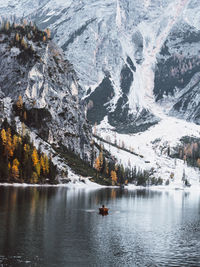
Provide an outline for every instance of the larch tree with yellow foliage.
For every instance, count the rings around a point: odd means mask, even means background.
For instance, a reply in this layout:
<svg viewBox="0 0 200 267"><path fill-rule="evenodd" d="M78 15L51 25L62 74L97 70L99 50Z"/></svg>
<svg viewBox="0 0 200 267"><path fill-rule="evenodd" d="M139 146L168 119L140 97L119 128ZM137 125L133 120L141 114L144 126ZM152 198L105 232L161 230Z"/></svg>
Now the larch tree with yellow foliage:
<svg viewBox="0 0 200 267"><path fill-rule="evenodd" d="M16 159L13 160L12 171L12 177L17 180L19 179L19 161Z"/></svg>
<svg viewBox="0 0 200 267"><path fill-rule="evenodd" d="M28 47L27 43L24 38L24 36L21 41L21 46L25 48L26 50Z"/></svg>
<svg viewBox="0 0 200 267"><path fill-rule="evenodd" d="M3 127L0 131L0 182L12 182L14 181L32 183L43 183L47 181L46 178L50 178L48 180L51 184L57 182L56 179L57 172L56 168L46 154L41 154L40 150L36 149L28 136L24 136L12 133L11 129L8 127L8 123L5 121L5 130Z"/></svg>
<svg viewBox="0 0 200 267"><path fill-rule="evenodd" d="M38 177L40 177L40 173L41 169L40 162L38 162L35 167L35 169L37 173Z"/></svg>
<svg viewBox="0 0 200 267"><path fill-rule="evenodd" d="M14 150L18 147L19 139L17 135L14 135L13 138L13 146Z"/></svg>
<svg viewBox="0 0 200 267"><path fill-rule="evenodd" d="M10 27L10 22L8 20L5 25L5 30L8 31L9 31Z"/></svg>
<svg viewBox="0 0 200 267"><path fill-rule="evenodd" d="M36 148L33 149L32 158L34 168L38 163L39 161L38 154Z"/></svg>
<svg viewBox="0 0 200 267"><path fill-rule="evenodd" d="M20 38L19 33L16 33L15 38L16 42L19 42Z"/></svg>
<svg viewBox="0 0 200 267"><path fill-rule="evenodd" d="M100 161L99 157L97 157L95 161L95 169L99 172L101 168Z"/></svg>
<svg viewBox="0 0 200 267"><path fill-rule="evenodd" d="M13 156L13 148L14 148L13 146L11 133L11 129L9 127L6 133L7 139L7 140L6 144L5 149L6 156L11 157Z"/></svg>
<svg viewBox="0 0 200 267"><path fill-rule="evenodd" d="M114 184L117 183L117 176L116 171L111 171L111 177L112 181Z"/></svg>
<svg viewBox="0 0 200 267"><path fill-rule="evenodd" d="M5 129L2 129L1 132L1 137L3 145L5 146L7 141L7 137Z"/></svg>

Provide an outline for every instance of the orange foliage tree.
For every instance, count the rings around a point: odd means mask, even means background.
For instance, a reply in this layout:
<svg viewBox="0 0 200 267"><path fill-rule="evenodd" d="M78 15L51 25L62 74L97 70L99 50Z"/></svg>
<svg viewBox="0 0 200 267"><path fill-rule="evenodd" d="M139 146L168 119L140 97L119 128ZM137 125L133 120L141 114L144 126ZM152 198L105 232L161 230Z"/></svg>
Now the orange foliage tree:
<svg viewBox="0 0 200 267"><path fill-rule="evenodd" d="M116 171L111 171L111 178L114 183L118 182L117 181L117 176Z"/></svg>
<svg viewBox="0 0 200 267"><path fill-rule="evenodd" d="M5 146L7 141L7 138L5 129L2 129L1 133L1 137L3 145Z"/></svg>
<svg viewBox="0 0 200 267"><path fill-rule="evenodd" d="M12 176L14 179L18 179L19 177L19 161L16 159L13 160L12 171Z"/></svg>
<svg viewBox="0 0 200 267"><path fill-rule="evenodd" d="M32 158L34 168L38 163L39 161L38 154L36 148L33 149Z"/></svg>

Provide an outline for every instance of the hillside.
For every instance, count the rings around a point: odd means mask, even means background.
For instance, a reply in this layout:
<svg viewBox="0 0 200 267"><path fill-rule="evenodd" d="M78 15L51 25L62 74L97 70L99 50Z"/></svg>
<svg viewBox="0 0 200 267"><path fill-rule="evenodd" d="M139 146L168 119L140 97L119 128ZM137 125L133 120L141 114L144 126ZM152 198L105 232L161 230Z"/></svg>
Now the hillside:
<svg viewBox="0 0 200 267"><path fill-rule="evenodd" d="M79 101L78 94L78 86L76 75L71 64L66 60L63 59L62 51L51 41L48 30L46 32L40 31L35 25L24 23L23 25L11 24L8 20L1 24L0 37L0 69L1 73L0 80L0 88L1 100L0 98L1 113L0 118L2 124L6 118L12 129L23 135L29 134L34 142L39 145L36 139L40 138L41 147L45 150L46 144L48 144L47 153L52 153L52 149L61 145L87 163L90 159L91 143L91 127L86 120L85 116L84 107ZM68 169L66 164L65 169ZM62 170L62 167L57 167Z"/></svg>
<svg viewBox="0 0 200 267"><path fill-rule="evenodd" d="M122 166L115 165L115 158L109 153L102 146L95 143L92 137L92 129L85 116L85 107L83 102L79 98L79 86L76 74L72 66L68 61L63 59L62 51L51 41L49 28L45 31L41 31L34 25L25 21L20 25L10 22L7 20L2 23L0 33L0 40L1 44L0 57L1 62L0 66L1 74L0 78L1 110L0 124L1 132L1 143L0 160L2 164L0 173L1 181L15 182L40 183L64 183L81 181L85 184L85 180L81 177L89 177L101 184L112 184L123 183L129 177L125 177L125 171ZM44 167L43 161L47 162L47 157L49 162L48 173L46 171L47 167Z"/></svg>

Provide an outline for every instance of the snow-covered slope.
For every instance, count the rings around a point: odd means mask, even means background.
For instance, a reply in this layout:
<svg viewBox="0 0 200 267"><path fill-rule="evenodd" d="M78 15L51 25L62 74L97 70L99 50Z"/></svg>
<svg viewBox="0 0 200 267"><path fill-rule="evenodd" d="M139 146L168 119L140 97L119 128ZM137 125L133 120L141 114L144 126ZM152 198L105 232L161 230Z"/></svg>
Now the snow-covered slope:
<svg viewBox="0 0 200 267"><path fill-rule="evenodd" d="M110 124L116 127L117 131L132 132L146 128L160 120L152 110L152 102L154 102L158 92L165 90L163 85L157 84L157 78L160 73L159 69L160 57L168 39L173 40L180 35L178 40L170 43L170 58L179 53L183 50L190 50L190 55L184 54L186 61L192 60L197 55L199 41L191 39L193 50L186 39L188 29L199 37L199 23L195 14L198 10L199 6L198 2L189 0L144 1L134 0L125 1L119 0L99 1L56 1L56 8L52 9L53 4L51 0L45 5L34 13L32 17L37 21L40 26L45 27L50 26L54 33L54 38L65 51L66 55L74 65L79 77L81 85L83 89L83 95L91 87L91 91L86 99L89 104L88 117L93 123L96 119L94 115L99 115L98 121L102 120L104 116L108 114L108 119ZM106 96L100 101L98 92L98 85L101 85L101 91L104 96L107 90L108 92ZM192 63L190 79L199 70ZM105 80L106 76L110 83L101 83ZM177 84L172 84L173 89L177 88ZM181 75L178 75L177 80L182 80ZM187 85L189 81L188 78L183 85ZM171 93L166 86L167 95ZM99 101L101 102L101 111L98 103ZM195 24L193 18L194 14L196 18ZM184 45L184 49L178 47ZM177 68L183 68L182 64ZM167 77L173 81L173 77ZM171 67L175 67L173 62ZM162 77L166 81L166 76ZM154 79L156 83L154 88ZM183 32L182 36L179 32Z"/></svg>
<svg viewBox="0 0 200 267"><path fill-rule="evenodd" d="M147 131L128 135L115 133L105 120L97 127L96 131L98 136L100 136L105 140L109 140L110 143L116 143L121 147L123 147L130 151L128 152L110 145L106 141L104 144L105 148L117 157L119 163L120 163L127 167L132 168L137 167L137 169L151 171L156 178L161 178L165 181L169 180L172 186L179 187L183 185L182 179L184 174L186 179L194 186L200 185L200 173L199 168L195 168L188 166L182 159L173 158L168 155L170 148L170 154L176 153L181 145L180 139L183 137L190 136L200 138L200 126L196 125L196 124L177 119L173 117L167 117L161 120L157 125L150 127ZM134 152L134 155L130 152Z"/></svg>

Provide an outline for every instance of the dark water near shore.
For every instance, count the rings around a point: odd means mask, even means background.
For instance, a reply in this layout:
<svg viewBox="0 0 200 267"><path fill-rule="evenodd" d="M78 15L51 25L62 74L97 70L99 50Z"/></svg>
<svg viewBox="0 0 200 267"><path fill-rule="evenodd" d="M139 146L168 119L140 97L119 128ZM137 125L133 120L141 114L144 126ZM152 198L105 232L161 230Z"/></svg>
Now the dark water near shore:
<svg viewBox="0 0 200 267"><path fill-rule="evenodd" d="M113 189L89 190L77 190L62 188L26 188L0 187L0 266L46 266L148 266L200 266L200 193L194 192L170 191L172 192L142 190L132 191ZM103 203L111 209L109 215L104 217L98 214L97 209Z"/></svg>

